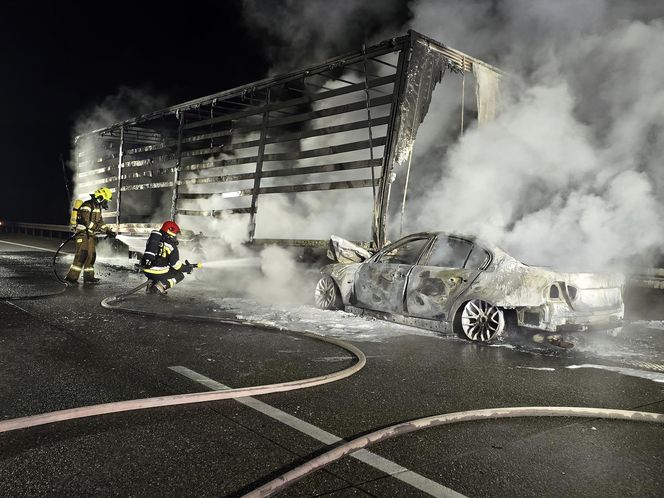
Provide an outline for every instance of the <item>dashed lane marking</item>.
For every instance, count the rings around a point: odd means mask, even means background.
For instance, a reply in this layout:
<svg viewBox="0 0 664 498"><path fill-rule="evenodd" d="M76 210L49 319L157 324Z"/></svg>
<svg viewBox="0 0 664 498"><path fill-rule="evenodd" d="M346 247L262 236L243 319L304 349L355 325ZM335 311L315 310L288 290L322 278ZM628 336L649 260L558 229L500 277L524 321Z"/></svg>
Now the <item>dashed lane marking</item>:
<svg viewBox="0 0 664 498"><path fill-rule="evenodd" d="M466 498L461 494L455 491L380 456L367 450L362 449L350 454L350 456L426 493L432 496L448 498ZM337 436L252 397L235 398L234 400L270 417L284 424L328 445L346 441ZM174 366L168 368L182 375L213 390L222 391L231 388L182 366Z"/></svg>

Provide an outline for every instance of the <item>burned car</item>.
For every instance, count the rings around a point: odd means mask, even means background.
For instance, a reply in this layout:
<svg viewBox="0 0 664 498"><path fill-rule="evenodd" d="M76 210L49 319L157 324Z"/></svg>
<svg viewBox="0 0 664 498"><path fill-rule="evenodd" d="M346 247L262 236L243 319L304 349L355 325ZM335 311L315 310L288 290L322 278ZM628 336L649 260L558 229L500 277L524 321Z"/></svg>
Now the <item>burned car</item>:
<svg viewBox="0 0 664 498"><path fill-rule="evenodd" d="M563 273L541 267L527 266L496 246L472 237L434 232L425 232L404 237L360 262L330 264L321 269L322 276L315 289L316 306L323 309L368 310L386 318L401 317L403 322L436 330L451 330L472 341L486 342L500 336L507 330L524 328L543 332L550 342L555 343L563 332L580 332L592 329L612 329L621 326L624 310L622 295L624 278L621 274ZM346 245L344 261L348 261L349 249ZM363 255L359 250L355 259L359 262ZM341 246L337 241L332 248Z"/></svg>

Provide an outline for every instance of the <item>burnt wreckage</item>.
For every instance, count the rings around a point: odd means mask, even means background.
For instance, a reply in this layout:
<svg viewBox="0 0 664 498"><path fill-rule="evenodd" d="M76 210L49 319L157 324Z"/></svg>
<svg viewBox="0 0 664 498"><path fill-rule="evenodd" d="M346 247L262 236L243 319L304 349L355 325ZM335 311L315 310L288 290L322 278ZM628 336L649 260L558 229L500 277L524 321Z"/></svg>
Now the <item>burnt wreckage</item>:
<svg viewBox="0 0 664 498"><path fill-rule="evenodd" d="M76 137L76 195L80 197L102 185L114 191L113 202L104 216L120 234L146 234L167 219L174 219L186 227L194 216L197 222L232 216L246 219L249 243L276 243L299 246L325 246L328 240L284 239L257 239L256 234L261 225L260 199L268 195L361 189L367 192L367 213L371 213L371 241L363 241L376 250L385 246L388 218L405 207L413 145L419 126L427 112L436 86L444 77L452 75L461 94L459 132L463 131L464 119L489 120L494 114L500 71L483 62L410 30L406 35L302 69L143 115ZM478 111L475 117L463 105L466 75L474 77ZM401 192L395 192L393 184L398 172ZM204 235L215 236L211 229Z"/></svg>
<svg viewBox="0 0 664 498"><path fill-rule="evenodd" d="M557 346L569 347L573 344L563 339L563 333L618 329L622 324L624 309L622 297L623 275L557 272L548 268L527 266L494 245L475 237L437 232L424 232L407 236L389 245L373 255L345 241L333 237L330 250L338 263L325 266L315 291L315 300L318 307L324 309L344 308L359 314L370 314L415 326L443 331L450 330L472 341L486 342L514 332L530 330L540 342L546 341Z"/></svg>

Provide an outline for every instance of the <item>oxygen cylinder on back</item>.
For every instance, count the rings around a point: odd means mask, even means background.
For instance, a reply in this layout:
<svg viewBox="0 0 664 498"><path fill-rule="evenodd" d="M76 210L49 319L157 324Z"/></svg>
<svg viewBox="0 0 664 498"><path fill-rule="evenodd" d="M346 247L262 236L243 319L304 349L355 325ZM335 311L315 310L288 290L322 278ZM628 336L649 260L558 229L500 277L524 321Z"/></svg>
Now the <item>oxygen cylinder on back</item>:
<svg viewBox="0 0 664 498"><path fill-rule="evenodd" d="M74 228L77 224L78 210L82 204L84 202L80 199L75 199L73 203L72 209L70 217L70 226Z"/></svg>

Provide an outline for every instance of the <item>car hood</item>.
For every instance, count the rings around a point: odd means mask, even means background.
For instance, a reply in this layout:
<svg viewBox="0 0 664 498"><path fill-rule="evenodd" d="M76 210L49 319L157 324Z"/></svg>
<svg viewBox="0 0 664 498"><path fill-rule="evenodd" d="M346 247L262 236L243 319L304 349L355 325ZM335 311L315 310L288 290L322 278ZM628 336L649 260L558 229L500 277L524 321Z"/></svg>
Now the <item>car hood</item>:
<svg viewBox="0 0 664 498"><path fill-rule="evenodd" d="M373 253L365 249L357 244L337 236L332 235L328 244L327 257L333 261L344 264L357 263L363 262L371 257Z"/></svg>

